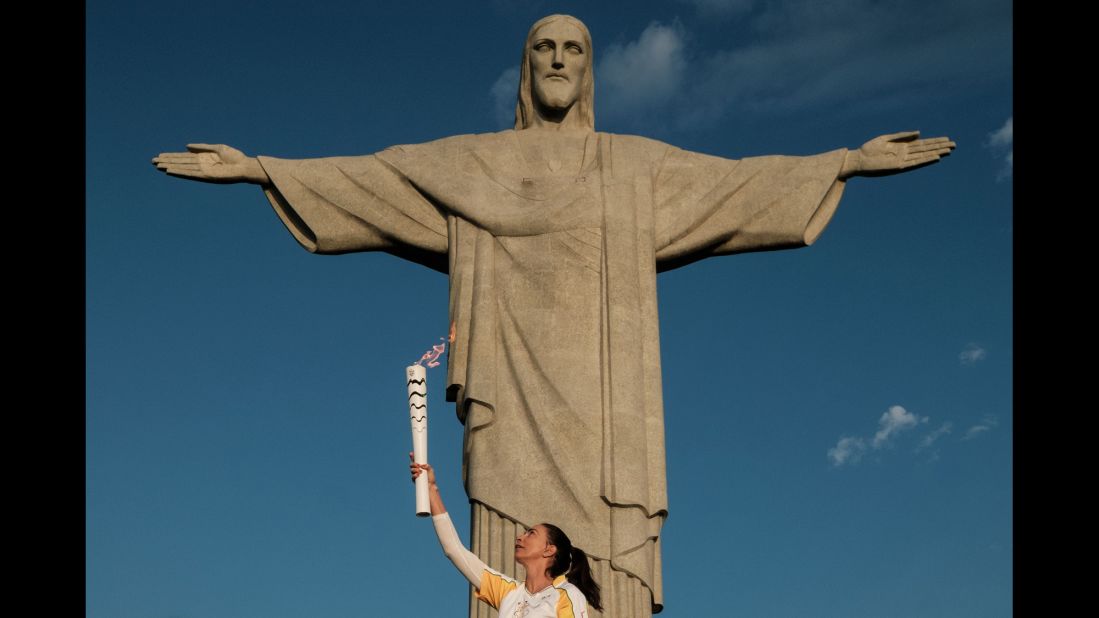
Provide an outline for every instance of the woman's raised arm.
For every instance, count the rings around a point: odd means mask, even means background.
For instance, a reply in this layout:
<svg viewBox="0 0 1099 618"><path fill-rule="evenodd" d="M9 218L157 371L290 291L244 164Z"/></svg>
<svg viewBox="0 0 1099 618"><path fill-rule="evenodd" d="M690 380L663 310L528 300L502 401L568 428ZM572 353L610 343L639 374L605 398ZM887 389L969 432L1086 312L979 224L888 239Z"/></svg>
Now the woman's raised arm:
<svg viewBox="0 0 1099 618"><path fill-rule="evenodd" d="M436 482L433 468L428 464L417 464L413 459L413 453L409 453L410 459L410 469L413 483L418 476L426 471L428 477L431 515L436 533L445 554L475 588L480 589L483 574L489 567L461 543L457 532L445 508Z"/></svg>

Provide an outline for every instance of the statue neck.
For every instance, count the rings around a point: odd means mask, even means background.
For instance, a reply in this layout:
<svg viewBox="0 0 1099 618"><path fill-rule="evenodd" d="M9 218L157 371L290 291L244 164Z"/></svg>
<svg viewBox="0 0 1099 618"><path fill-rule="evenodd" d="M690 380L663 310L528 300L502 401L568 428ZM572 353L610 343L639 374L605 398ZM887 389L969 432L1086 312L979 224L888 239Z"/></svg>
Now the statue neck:
<svg viewBox="0 0 1099 618"><path fill-rule="evenodd" d="M564 131L590 131L590 127L586 126L580 116L579 107L575 102L566 108L551 108L543 106L535 98L534 105L535 113L529 128L536 129Z"/></svg>

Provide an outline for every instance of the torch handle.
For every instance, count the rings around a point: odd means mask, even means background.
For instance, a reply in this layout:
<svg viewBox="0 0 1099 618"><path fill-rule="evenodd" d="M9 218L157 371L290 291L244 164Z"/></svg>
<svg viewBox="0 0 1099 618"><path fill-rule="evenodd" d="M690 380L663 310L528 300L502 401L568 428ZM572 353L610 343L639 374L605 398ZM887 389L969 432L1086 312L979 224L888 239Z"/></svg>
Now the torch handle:
<svg viewBox="0 0 1099 618"><path fill-rule="evenodd" d="M415 497L416 515L420 517L425 517L430 516L430 507L428 477L427 473L423 473L415 480ZM413 429L413 441L414 461L419 464L423 464L427 463L427 430L425 425L422 431Z"/></svg>

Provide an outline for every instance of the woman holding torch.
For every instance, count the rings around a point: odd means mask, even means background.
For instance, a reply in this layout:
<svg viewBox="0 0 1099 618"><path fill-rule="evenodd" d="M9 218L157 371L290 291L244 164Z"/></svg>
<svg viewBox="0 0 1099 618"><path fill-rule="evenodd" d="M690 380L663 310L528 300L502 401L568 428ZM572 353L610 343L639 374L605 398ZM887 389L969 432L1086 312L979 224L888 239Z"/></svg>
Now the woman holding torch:
<svg viewBox="0 0 1099 618"><path fill-rule="evenodd" d="M515 560L524 567L528 578L524 581L513 579L491 568L463 546L445 508L437 485L433 468L428 464L417 464L410 452L410 469L413 481L426 472L429 489L431 515L436 532L445 554L476 589L476 597L497 609L501 617L550 618L587 618L587 605L602 611L599 586L592 577L587 556L584 551L573 546L568 537L555 525L543 523L534 526L515 538Z"/></svg>

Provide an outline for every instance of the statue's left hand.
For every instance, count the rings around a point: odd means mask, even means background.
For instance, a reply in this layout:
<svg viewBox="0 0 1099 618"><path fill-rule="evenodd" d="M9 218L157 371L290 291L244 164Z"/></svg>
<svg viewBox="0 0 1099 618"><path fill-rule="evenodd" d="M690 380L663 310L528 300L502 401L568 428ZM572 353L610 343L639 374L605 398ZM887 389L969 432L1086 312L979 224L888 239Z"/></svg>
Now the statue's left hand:
<svg viewBox="0 0 1099 618"><path fill-rule="evenodd" d="M880 136L867 142L856 151L850 151L841 176L845 178L852 176L883 176L905 172L935 163L952 152L957 145L947 137L919 139L919 131L910 131Z"/></svg>
<svg viewBox="0 0 1099 618"><path fill-rule="evenodd" d="M152 159L152 163L160 170L172 176L205 182L223 184L245 182L256 184L265 184L270 180L256 158L249 157L236 148L222 144L187 144L188 152L162 153Z"/></svg>

